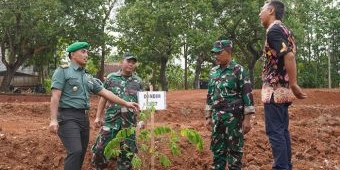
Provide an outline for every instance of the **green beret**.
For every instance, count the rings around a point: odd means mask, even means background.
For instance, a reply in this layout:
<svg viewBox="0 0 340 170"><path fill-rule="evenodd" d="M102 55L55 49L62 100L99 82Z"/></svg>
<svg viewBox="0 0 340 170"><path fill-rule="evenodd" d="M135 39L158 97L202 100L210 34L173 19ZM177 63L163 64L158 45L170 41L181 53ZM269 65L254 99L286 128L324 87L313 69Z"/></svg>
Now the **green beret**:
<svg viewBox="0 0 340 170"><path fill-rule="evenodd" d="M90 45L86 42L76 42L68 46L67 50L65 51L70 52L74 52L81 49L87 49L89 46Z"/></svg>
<svg viewBox="0 0 340 170"><path fill-rule="evenodd" d="M213 53L219 52L223 50L223 48L227 47L231 47L232 49L232 42L229 40L222 40L220 41L216 41L214 44L212 49L211 50L212 54Z"/></svg>

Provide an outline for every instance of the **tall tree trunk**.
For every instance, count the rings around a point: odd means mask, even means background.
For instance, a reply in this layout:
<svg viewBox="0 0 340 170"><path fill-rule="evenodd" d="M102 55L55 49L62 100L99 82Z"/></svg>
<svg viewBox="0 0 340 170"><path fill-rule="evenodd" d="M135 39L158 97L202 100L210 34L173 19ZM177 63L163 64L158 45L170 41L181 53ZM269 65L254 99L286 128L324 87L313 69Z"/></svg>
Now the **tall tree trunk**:
<svg viewBox="0 0 340 170"><path fill-rule="evenodd" d="M251 59L248 64L249 72L249 77L253 87L254 87L254 80L255 82L254 73L254 68L257 61L257 60L254 56L252 57L251 58Z"/></svg>
<svg viewBox="0 0 340 170"><path fill-rule="evenodd" d="M0 87L0 91L6 92L10 91L10 88L11 82L17 69L7 69L2 82Z"/></svg>
<svg viewBox="0 0 340 170"><path fill-rule="evenodd" d="M98 73L97 72L97 77L102 81L104 81L104 67L106 51L106 42L105 39L102 43L102 50L100 64L100 69ZM111 12L115 5L117 1L118 0L115 0L110 3L108 9L105 13L105 16L102 21L101 28L101 32L103 36L101 37L105 37L105 29L106 23L109 18L111 14Z"/></svg>
<svg viewBox="0 0 340 170"><path fill-rule="evenodd" d="M194 88L196 89L200 89L200 76L202 69L202 64L204 61L203 62L203 57L202 52L198 57L196 61L195 75L194 82Z"/></svg>
<svg viewBox="0 0 340 170"><path fill-rule="evenodd" d="M257 61L261 56L262 55L262 51L258 51L253 47L253 43L254 45L256 41L255 39L253 42L248 44L247 47L248 50L251 54L251 59L248 64L249 73L249 77L253 87L254 87L254 68Z"/></svg>
<svg viewBox="0 0 340 170"><path fill-rule="evenodd" d="M98 78L102 81L104 81L104 71L105 67L104 69L105 63L105 57L106 53L105 42L102 46L102 49L100 63L100 69L97 75Z"/></svg>
<svg viewBox="0 0 340 170"><path fill-rule="evenodd" d="M6 73L0 87L0 91L5 91L5 92L10 90L10 85L11 81L13 78L15 73L18 69L27 59L31 57L35 54L39 53L44 50L48 48L48 46L41 46L34 49L32 48L25 48L23 45L22 48L15 50L17 49L10 48L9 51L9 62L5 59L6 54L4 46L4 44L1 44L1 60L6 67Z"/></svg>
<svg viewBox="0 0 340 170"><path fill-rule="evenodd" d="M4 46L4 44L2 44L1 47L1 60L4 65L5 65L6 69L5 75L4 75L2 83L1 81L0 91L2 91L6 92L10 91L10 88L11 82L15 74L15 73L19 67L23 62L24 61L18 61L13 62L15 58L15 53L10 53L10 55L13 55L9 57L9 58L11 62L7 62L6 59L6 52Z"/></svg>
<svg viewBox="0 0 340 170"><path fill-rule="evenodd" d="M188 63L187 65L188 59L188 51L187 44L184 44L184 68L185 66L184 70L185 68L184 73L184 89L187 90L188 88Z"/></svg>
<svg viewBox="0 0 340 170"><path fill-rule="evenodd" d="M161 57L161 61L160 65L161 63L160 70L160 80L161 86L163 91L168 91L168 84L166 76L166 67L168 60L168 58L166 57Z"/></svg>

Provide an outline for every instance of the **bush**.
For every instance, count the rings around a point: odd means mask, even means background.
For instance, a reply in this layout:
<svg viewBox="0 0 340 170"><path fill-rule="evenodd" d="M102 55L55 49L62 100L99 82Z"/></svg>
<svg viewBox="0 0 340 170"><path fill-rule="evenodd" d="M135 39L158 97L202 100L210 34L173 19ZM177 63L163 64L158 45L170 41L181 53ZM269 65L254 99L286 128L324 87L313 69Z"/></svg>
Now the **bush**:
<svg viewBox="0 0 340 170"><path fill-rule="evenodd" d="M137 135L137 145L139 152L137 153L130 153L126 150L128 155L133 155L132 160L132 164L133 168L140 169L150 169L148 166L151 160L149 160L151 155L158 160L163 167L167 167L171 166L171 161L167 155L158 150L158 147L155 147L155 141L152 136L158 139L157 142L160 145L167 145L170 149L172 155L177 157L181 155L181 150L179 144L180 140L184 138L192 144L199 152L203 152L203 140L200 134L196 131L192 129L187 128L183 128L179 130L179 131L167 126L159 126L152 128L142 128ZM123 153L124 146L122 149L120 144L127 138L132 135L136 133L138 129L134 127L126 128L119 131L116 137L107 144L104 151L104 154L108 160L112 157L116 157ZM140 116L140 120L145 121L150 118L151 115L155 113L154 106L142 112Z"/></svg>
<svg viewBox="0 0 340 170"><path fill-rule="evenodd" d="M46 93L51 93L51 86L52 80L49 78L45 79L44 78L43 86L46 91Z"/></svg>

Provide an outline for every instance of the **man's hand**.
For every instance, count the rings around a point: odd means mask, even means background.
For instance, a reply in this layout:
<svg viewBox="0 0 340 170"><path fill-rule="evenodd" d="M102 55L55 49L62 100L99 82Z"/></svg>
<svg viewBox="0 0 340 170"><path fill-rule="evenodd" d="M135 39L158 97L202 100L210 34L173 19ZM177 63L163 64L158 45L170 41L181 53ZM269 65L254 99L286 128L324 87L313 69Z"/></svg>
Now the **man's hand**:
<svg viewBox="0 0 340 170"><path fill-rule="evenodd" d="M300 99L304 99L308 96L304 93L303 93L301 88L296 84L295 85L291 85L291 88L293 93L296 97L296 98Z"/></svg>
<svg viewBox="0 0 340 170"><path fill-rule="evenodd" d="M212 131L212 123L213 125L212 118L212 114L211 110L205 110L204 115L205 113L205 120L206 118L205 124L208 130L211 131Z"/></svg>
<svg viewBox="0 0 340 170"><path fill-rule="evenodd" d="M139 121L137 124L137 127L141 129L145 129L147 125L147 123L143 121Z"/></svg>
<svg viewBox="0 0 340 170"><path fill-rule="evenodd" d="M246 114L242 123L242 130L243 134L247 134L251 129L252 127L251 126L250 119L251 115L249 114L247 114L247 116Z"/></svg>
<svg viewBox="0 0 340 170"><path fill-rule="evenodd" d="M208 130L208 131L212 131L212 124L213 126L212 120L213 119L210 118L206 119L205 124Z"/></svg>
<svg viewBox="0 0 340 170"><path fill-rule="evenodd" d="M138 103L132 102L127 102L126 107L131 108L137 111L140 110Z"/></svg>
<svg viewBox="0 0 340 170"><path fill-rule="evenodd" d="M49 131L52 133L56 134L58 130L59 127L58 122L57 120L51 120L50 124L49 125Z"/></svg>
<svg viewBox="0 0 340 170"><path fill-rule="evenodd" d="M100 128L104 123L102 119L97 117L96 117L94 121L94 124L96 128Z"/></svg>

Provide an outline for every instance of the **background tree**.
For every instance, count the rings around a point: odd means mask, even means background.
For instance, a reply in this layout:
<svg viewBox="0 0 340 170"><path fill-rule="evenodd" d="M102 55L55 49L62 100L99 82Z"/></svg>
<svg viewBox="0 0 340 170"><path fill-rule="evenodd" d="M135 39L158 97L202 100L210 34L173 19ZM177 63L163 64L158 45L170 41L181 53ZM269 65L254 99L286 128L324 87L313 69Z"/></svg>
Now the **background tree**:
<svg viewBox="0 0 340 170"><path fill-rule="evenodd" d="M2 0L1 5L0 14L2 19L0 22L0 38L1 58L2 62L6 67L6 73L0 87L0 91L9 91L11 81L18 68L28 59L39 53L49 50L51 46L56 45L56 38L60 31L60 27L64 26L59 17L61 14L62 5L56 1L34 0L22 1L18 0L8 1Z"/></svg>
<svg viewBox="0 0 340 170"><path fill-rule="evenodd" d="M180 42L179 35L182 28L180 8L180 1L155 1L153 2L145 0L128 3L120 9L117 15L117 26L115 31L119 32L121 34L118 38L117 44L119 49L123 51L128 49L128 50L139 54L139 60L142 64L146 62L150 64L155 62L153 70L159 70L159 82L162 90L168 91L168 81L166 77L166 70L168 61L172 59L175 55L179 53Z"/></svg>
<svg viewBox="0 0 340 170"><path fill-rule="evenodd" d="M189 89L192 82L194 88L198 88L200 79L207 79L208 72L213 65L213 56L210 52L213 42L222 38L231 38L234 42L234 58L249 69L250 76L255 88L259 88L261 84L261 62L260 58L263 45L265 29L260 25L258 14L265 0L250 1L226 0L227 1L213 0L206 1L200 0L190 0L186 1L174 0L169 1L127 0L123 6L119 0L95 0L85 3L79 0L61 0L57 1L43 0L28 0L24 2L17 0L8 1L0 0L1 5L0 14L1 18L7 18L0 21L0 37L1 59L6 67L6 73L0 87L0 91L7 91L14 74L20 66L35 65L35 69L40 73L41 79L50 74L50 70L54 69L59 64L61 59L67 57L65 50L68 44L75 41L86 41L90 43L91 47L90 59L93 67L100 65L97 76L103 78L104 59L112 54L113 50L117 50L116 55L120 56L128 50L138 56L140 62L139 75L155 86L160 86L162 90L168 90L169 81L181 82L176 86L170 85L171 87ZM328 87L328 66L330 66L332 88L340 85L340 73L339 30L340 22L338 18L339 14L339 2L328 0L286 0L287 12L284 19L285 24L294 32L298 45L297 62L298 60L299 81L303 87ZM183 75L178 77L181 71L177 65L184 65ZM117 11L117 19L113 16ZM330 55L330 64L327 63ZM174 61L185 62L181 64ZM94 73L97 69L91 69Z"/></svg>
<svg viewBox="0 0 340 170"><path fill-rule="evenodd" d="M339 2L336 2L328 0L320 0L318 1L296 1L294 4L296 10L294 10L291 16L290 23L298 22L302 25L298 31L294 33L298 38L300 47L299 52L299 80L302 86L315 88L316 87L328 87L328 57L331 57L331 78L334 80L332 86L334 87L338 87L340 78L338 73L340 57L339 50L339 29L340 24L339 17L335 17L340 15L339 8Z"/></svg>
<svg viewBox="0 0 340 170"><path fill-rule="evenodd" d="M57 1L29 0L24 2L19 0L7 1L1 0L2 8L0 10L1 18L7 18L0 21L0 40L2 61L6 67L6 73L4 78L0 87L0 91L8 91L10 83L17 69L24 64L27 65L36 65L41 77L48 75L43 69L50 71L46 67L48 61L53 61L54 67L57 66L62 58L67 58L65 52L66 46L75 41L86 41L90 43L91 53L90 61L95 65L100 65L99 60L103 61L106 54L108 52L106 46L110 44L112 37L106 29L112 22L111 12L116 3L116 0L106 0L108 1L95 0L85 3L79 0L63 0ZM44 62L41 62L43 58Z"/></svg>
<svg viewBox="0 0 340 170"><path fill-rule="evenodd" d="M206 53L196 49L210 48L214 40L210 39L217 36L218 31L212 32L210 28L214 28L214 20L211 16L212 9L210 4L203 0L197 1L182 1L178 0L153 2L144 0L145 1L130 1L118 12L117 23L117 27L116 31L121 34L117 44L120 49L128 49L140 54L141 62L155 63L152 72L159 72L159 82L163 90L167 90L168 82L166 74L169 60L184 58L185 65L184 70L184 89L188 88L187 76L188 74L188 66L197 58L207 57ZM203 61L201 58L198 62L200 66ZM200 69L196 69L198 74Z"/></svg>

